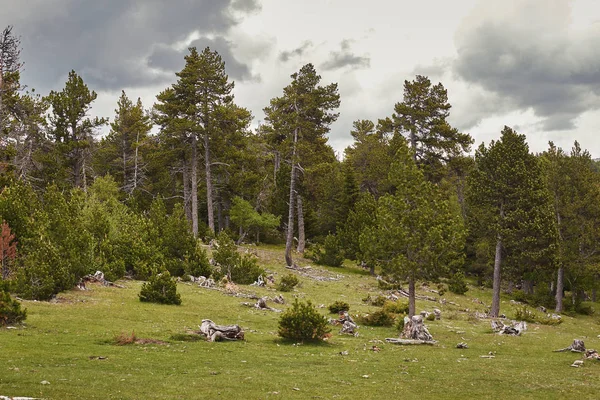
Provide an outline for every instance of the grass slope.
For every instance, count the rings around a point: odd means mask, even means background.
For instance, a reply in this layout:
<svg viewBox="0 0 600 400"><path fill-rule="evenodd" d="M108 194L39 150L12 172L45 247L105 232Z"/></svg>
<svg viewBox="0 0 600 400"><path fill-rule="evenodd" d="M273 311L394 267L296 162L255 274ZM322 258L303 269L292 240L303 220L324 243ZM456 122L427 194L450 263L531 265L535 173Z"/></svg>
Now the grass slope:
<svg viewBox="0 0 600 400"><path fill-rule="evenodd" d="M442 320L426 323L438 346L397 346L378 342L398 335L394 328L360 328L360 337L340 336L334 326L329 342L318 345L298 344L281 341L276 335L278 315L241 306L242 299L183 283L177 287L184 303L180 307L141 303L137 298L142 283L126 281L124 289L95 286L88 292L74 291L62 294L52 303L25 301L28 317L25 326L14 329L0 329L0 395L40 397L50 399L197 399L206 398L285 399L328 398L347 399L408 398L431 399L516 397L545 399L596 398L600 388L600 363L585 360L583 368L571 368L570 364L581 355L551 351L569 345L575 337L583 339L587 348L600 348L598 320L594 317L565 318L563 325L553 327L531 324L523 337L505 337L492 334L488 322L472 318L473 311L485 309L475 298L490 304L490 292L471 287L466 296L444 295L446 299L460 305L417 301L418 310L442 309ZM300 276L301 284L293 293L283 293L289 303L294 295L327 306L337 299L350 303L352 314L377 309L363 303L362 298L379 294L375 279L358 269L324 269L343 276L339 281L321 282ZM246 341L217 343L184 340L189 330L195 330L205 317L219 324L240 324L246 331ZM264 266L279 277L289 272L282 267L280 249L259 247L258 252ZM163 339L167 344L114 345L114 337L133 333L139 338ZM274 289L242 287L246 291L275 296ZM502 311L510 317L515 313L508 300L503 298ZM454 345L465 340L469 349L456 349ZM496 358L480 358L494 351ZM375 343L381 352L370 350ZM301 266L309 262L300 259Z"/></svg>

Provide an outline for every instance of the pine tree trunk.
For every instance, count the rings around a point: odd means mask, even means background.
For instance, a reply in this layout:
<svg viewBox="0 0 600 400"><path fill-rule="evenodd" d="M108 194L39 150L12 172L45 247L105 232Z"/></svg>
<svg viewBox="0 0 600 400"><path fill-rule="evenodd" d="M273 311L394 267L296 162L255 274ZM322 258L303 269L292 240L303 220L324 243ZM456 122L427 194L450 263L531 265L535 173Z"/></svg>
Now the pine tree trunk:
<svg viewBox="0 0 600 400"><path fill-rule="evenodd" d="M285 260L287 266L293 266L293 261L291 253L292 249L293 242L294 222L294 210L295 190L296 178L295 180L296 170L296 146L298 138L298 132L299 128L295 128L294 133L294 138L292 156L292 164L290 182L289 207L288 212L288 223L287 228L286 243Z"/></svg>
<svg viewBox="0 0 600 400"><path fill-rule="evenodd" d="M190 192L190 180L189 173L188 162L185 155L184 155L182 160L183 186L184 208L187 221L191 223L192 221L191 199Z"/></svg>
<svg viewBox="0 0 600 400"><path fill-rule="evenodd" d="M204 136L205 162L206 187L207 189L207 204L208 224L209 230L213 233L215 233L214 208L213 210L213 193L211 173L210 153L209 148L209 138L207 133L205 133Z"/></svg>
<svg viewBox="0 0 600 400"><path fill-rule="evenodd" d="M500 308L500 294L501 272L501 260L502 242L500 236L498 236L496 248L495 257L493 277L493 292L492 305L490 313L490 317L498 317Z"/></svg>
<svg viewBox="0 0 600 400"><path fill-rule="evenodd" d="M198 163L197 146L197 139L196 134L192 135L191 152L191 203L192 225L192 232L194 237L198 237L198 208L197 167Z"/></svg>
<svg viewBox="0 0 600 400"><path fill-rule="evenodd" d="M277 172L279 171L280 167L280 155L279 151L275 151L274 164L274 180L275 186L277 183Z"/></svg>
<svg viewBox="0 0 600 400"><path fill-rule="evenodd" d="M302 254L304 253L305 249L305 234L304 221L303 208L302 197L298 195L297 198L298 223L298 242L297 251Z"/></svg>
<svg viewBox="0 0 600 400"><path fill-rule="evenodd" d="M138 130L136 137L136 141L134 157L134 164L133 179L131 193L133 193L137 187L138 181L138 165L139 158L138 160L139 152L139 132Z"/></svg>
<svg viewBox="0 0 600 400"><path fill-rule="evenodd" d="M563 238L561 228L561 217L558 211L558 198L556 196L555 204L557 223L559 241L558 246L558 255L560 266L557 273L556 294L555 296L556 302L555 312L559 313L563 312L564 284L564 267L562 264L562 256Z"/></svg>
<svg viewBox="0 0 600 400"><path fill-rule="evenodd" d="M129 190L129 186L127 180L127 165L126 146L126 142L124 138L122 141L122 150L123 170L123 187L125 192L129 194L131 193Z"/></svg>
<svg viewBox="0 0 600 400"><path fill-rule="evenodd" d="M409 277L409 282L408 280L409 288L409 304L408 317L411 318L415 315L416 311L415 297L415 280L413 275L411 274Z"/></svg>

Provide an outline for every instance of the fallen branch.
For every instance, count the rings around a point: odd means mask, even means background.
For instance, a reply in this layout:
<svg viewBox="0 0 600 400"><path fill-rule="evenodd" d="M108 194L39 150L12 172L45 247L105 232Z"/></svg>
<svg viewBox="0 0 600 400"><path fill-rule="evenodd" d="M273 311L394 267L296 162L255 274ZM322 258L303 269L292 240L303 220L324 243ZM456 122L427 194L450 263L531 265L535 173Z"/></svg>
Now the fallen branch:
<svg viewBox="0 0 600 400"><path fill-rule="evenodd" d="M513 321L511 325L506 325L502 322L498 320L491 320L491 327L493 331L501 335L506 335L519 336L527 329L527 325L525 321Z"/></svg>
<svg viewBox="0 0 600 400"><path fill-rule="evenodd" d="M566 351L581 353L587 352L583 341L582 340L574 339L573 343L568 347L562 349L554 350L554 352L568 352Z"/></svg>
<svg viewBox="0 0 600 400"><path fill-rule="evenodd" d="M253 304L253 303L244 302L240 304L248 307L256 308L262 310L266 310L276 312L281 312L282 310L277 309L267 306L266 302L267 298L263 297L264 298L259 298L257 302Z"/></svg>
<svg viewBox="0 0 600 400"><path fill-rule="evenodd" d="M96 271L96 273L92 275L90 274L86 275L80 279L79 283L77 285L78 290L88 290L86 286L87 283L99 283L105 286L111 286L119 288L124 288L124 286L114 283L110 281L106 280L104 274L100 271Z"/></svg>
<svg viewBox="0 0 600 400"><path fill-rule="evenodd" d="M385 338L386 342L393 344L402 345L433 345L437 344L437 341L431 340L420 340L410 339L390 338Z"/></svg>

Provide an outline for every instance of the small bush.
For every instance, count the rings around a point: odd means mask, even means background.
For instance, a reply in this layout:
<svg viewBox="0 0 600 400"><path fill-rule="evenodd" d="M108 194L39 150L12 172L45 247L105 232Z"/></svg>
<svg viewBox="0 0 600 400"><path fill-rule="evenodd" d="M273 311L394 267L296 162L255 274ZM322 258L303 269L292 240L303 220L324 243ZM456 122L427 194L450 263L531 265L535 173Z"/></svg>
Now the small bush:
<svg viewBox="0 0 600 400"><path fill-rule="evenodd" d="M395 328L400 332L401 332L405 329L404 328L405 323L404 318L396 318Z"/></svg>
<svg viewBox="0 0 600 400"><path fill-rule="evenodd" d="M291 308L283 312L279 320L279 328L278 332L279 336L286 339L306 341L316 341L323 340L330 331L330 329L327 318L321 315L309 300L306 303L300 302L296 299Z"/></svg>
<svg viewBox="0 0 600 400"><path fill-rule="evenodd" d="M121 346L126 345L135 344L137 338L134 332L132 331L131 335L124 333L119 334L115 336L113 340L114 344Z"/></svg>
<svg viewBox="0 0 600 400"><path fill-rule="evenodd" d="M395 318L392 314L383 310L379 310L369 314L360 315L357 319L358 323L363 325L370 326L382 326L386 327L393 326Z"/></svg>
<svg viewBox="0 0 600 400"><path fill-rule="evenodd" d="M184 270L186 275L190 275L196 277L203 276L208 278L212 275L212 270L206 250L199 244L197 244L192 254L187 257L186 256Z"/></svg>
<svg viewBox="0 0 600 400"><path fill-rule="evenodd" d="M298 285L300 281L299 280L296 275L290 274L281 277L280 283L277 286L277 290L284 292L288 292L292 291L294 287Z"/></svg>
<svg viewBox="0 0 600 400"><path fill-rule="evenodd" d="M150 302L162 304L170 304L181 305L181 298L177 291L176 281L173 279L168 271L165 271L160 274L155 274L150 277L149 281L143 284L139 296L141 302Z"/></svg>
<svg viewBox="0 0 600 400"><path fill-rule="evenodd" d="M381 279L378 279L378 287L382 290L397 290L402 289L402 284L398 282L392 282Z"/></svg>
<svg viewBox="0 0 600 400"><path fill-rule="evenodd" d="M426 320L429 321L434 321L435 319L435 314L431 313L427 315Z"/></svg>
<svg viewBox="0 0 600 400"><path fill-rule="evenodd" d="M536 323L544 325L558 325L562 323L562 319L554 318L544 315L539 315L531 310L526 306L518 307L515 312L515 319L520 321L524 321L532 323Z"/></svg>
<svg viewBox="0 0 600 400"><path fill-rule="evenodd" d="M325 239L322 245L316 245L315 249L309 257L317 264L338 267L342 266L344 259L344 253L342 244L340 240L337 236L329 234Z"/></svg>
<svg viewBox="0 0 600 400"><path fill-rule="evenodd" d="M339 301L335 301L334 303L328 306L329 311L333 314L337 314L344 311L349 311L350 307L350 306L347 302Z"/></svg>
<svg viewBox="0 0 600 400"><path fill-rule="evenodd" d="M21 310L21 305L19 301L12 299L9 293L5 291L0 291L0 326L12 324L17 323L23 321L26 317L27 312L26 309Z"/></svg>
<svg viewBox="0 0 600 400"><path fill-rule="evenodd" d="M386 301L383 305L383 310L389 313L394 314L408 314L409 308L408 302L392 301Z"/></svg>
<svg viewBox="0 0 600 400"><path fill-rule="evenodd" d="M362 301L374 306L380 307L384 305L384 303L388 300L385 296L379 295L377 297L373 298L369 295L367 297L362 299Z"/></svg>
<svg viewBox="0 0 600 400"><path fill-rule="evenodd" d="M231 281L240 284L250 284L256 281L260 275L264 275L265 271L259 266L256 257L250 254L246 254L242 255L237 251L237 247L233 241L225 232L221 232L217 239L218 247L213 254L213 258L219 267L221 272L214 271L213 276L217 280L225 273Z"/></svg>
<svg viewBox="0 0 600 400"><path fill-rule="evenodd" d="M464 295L468 291L468 287L466 282L465 277L463 272L459 271L453 275L450 279L448 283L448 288L450 292L460 295Z"/></svg>

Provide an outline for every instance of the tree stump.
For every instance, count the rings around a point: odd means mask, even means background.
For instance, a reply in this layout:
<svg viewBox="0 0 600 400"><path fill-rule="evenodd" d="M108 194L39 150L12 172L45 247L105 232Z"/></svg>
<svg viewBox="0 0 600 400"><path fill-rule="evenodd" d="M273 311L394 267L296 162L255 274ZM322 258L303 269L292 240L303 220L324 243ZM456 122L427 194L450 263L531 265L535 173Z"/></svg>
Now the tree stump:
<svg viewBox="0 0 600 400"><path fill-rule="evenodd" d="M208 340L212 342L224 340L244 340L244 331L237 325L216 325L213 321L208 319L204 319L199 327L201 332Z"/></svg>
<svg viewBox="0 0 600 400"><path fill-rule="evenodd" d="M342 324L342 327L339 333L346 334L356 335L356 330L358 329L358 325L354 322L350 315L347 311L340 311L339 316L339 318L337 322Z"/></svg>
<svg viewBox="0 0 600 400"><path fill-rule="evenodd" d="M404 328L401 334L401 338L422 341L433 341L433 337L429 332L423 322L423 319L421 315L415 315L410 319L407 317L405 317L404 322Z"/></svg>

